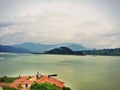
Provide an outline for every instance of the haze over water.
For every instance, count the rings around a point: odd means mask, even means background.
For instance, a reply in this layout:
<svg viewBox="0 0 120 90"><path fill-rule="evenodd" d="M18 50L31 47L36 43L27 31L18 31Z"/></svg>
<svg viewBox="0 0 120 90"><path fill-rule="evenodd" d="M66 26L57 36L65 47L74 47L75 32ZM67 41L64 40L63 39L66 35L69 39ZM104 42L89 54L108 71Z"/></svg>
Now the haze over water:
<svg viewBox="0 0 120 90"><path fill-rule="evenodd" d="M0 76L5 76L3 75L12 76L25 75L35 75L35 73L39 71L40 73L45 74L54 74L54 73L58 74L58 79L59 79L66 83L64 84L72 88L72 90L119 90L120 88L119 84L120 82L120 57L114 56L81 56L63 55L44 55L22 54L17 54L3 53L5 54L0 54Z"/></svg>

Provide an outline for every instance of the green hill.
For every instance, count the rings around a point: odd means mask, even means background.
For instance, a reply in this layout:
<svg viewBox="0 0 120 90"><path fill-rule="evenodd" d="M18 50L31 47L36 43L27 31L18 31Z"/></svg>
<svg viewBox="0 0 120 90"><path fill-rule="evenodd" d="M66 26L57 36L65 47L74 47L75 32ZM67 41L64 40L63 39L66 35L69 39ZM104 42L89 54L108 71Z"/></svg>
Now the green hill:
<svg viewBox="0 0 120 90"><path fill-rule="evenodd" d="M80 51L73 51L70 49L66 47L59 47L61 48L56 48L49 51L46 51L45 54L56 54L69 55L85 55Z"/></svg>

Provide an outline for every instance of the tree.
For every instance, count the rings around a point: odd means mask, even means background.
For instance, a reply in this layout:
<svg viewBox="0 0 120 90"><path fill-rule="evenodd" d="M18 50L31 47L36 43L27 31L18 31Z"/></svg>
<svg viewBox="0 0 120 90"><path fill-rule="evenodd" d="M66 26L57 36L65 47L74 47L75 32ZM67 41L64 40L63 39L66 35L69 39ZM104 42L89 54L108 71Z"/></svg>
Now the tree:
<svg viewBox="0 0 120 90"><path fill-rule="evenodd" d="M62 90L72 90L68 87L63 87Z"/></svg>
<svg viewBox="0 0 120 90"><path fill-rule="evenodd" d="M7 87L3 87L3 90L17 90L17 89L9 87L5 86Z"/></svg>
<svg viewBox="0 0 120 90"><path fill-rule="evenodd" d="M54 84L48 83L40 83L40 84L36 82L35 83L31 85L30 90L60 90L60 88Z"/></svg>

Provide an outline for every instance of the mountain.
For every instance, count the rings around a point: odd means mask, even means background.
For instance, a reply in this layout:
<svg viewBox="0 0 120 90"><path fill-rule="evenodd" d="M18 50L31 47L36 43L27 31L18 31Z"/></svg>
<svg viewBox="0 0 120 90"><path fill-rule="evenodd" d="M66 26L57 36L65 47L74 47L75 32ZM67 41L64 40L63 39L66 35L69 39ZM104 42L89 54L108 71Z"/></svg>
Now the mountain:
<svg viewBox="0 0 120 90"><path fill-rule="evenodd" d="M75 52L70 49L66 47L58 47L60 48L56 48L49 51L47 51L44 53L51 54L71 54Z"/></svg>
<svg viewBox="0 0 120 90"><path fill-rule="evenodd" d="M45 54L55 54L68 55L84 55L82 52L78 51L73 51L70 49L66 47L58 47L60 48L56 48L49 51L46 51Z"/></svg>
<svg viewBox="0 0 120 90"><path fill-rule="evenodd" d="M29 50L33 52L38 52L42 53L49 50L60 47L67 47L74 51L88 50L89 50L89 49L81 45L72 43L68 43L54 44L43 44L29 43L23 43L21 44L13 45L13 47L22 48L24 48Z"/></svg>
<svg viewBox="0 0 120 90"><path fill-rule="evenodd" d="M89 50L89 49L81 45L77 44L69 44L65 46L73 50L74 51L80 51L85 50Z"/></svg>
<svg viewBox="0 0 120 90"><path fill-rule="evenodd" d="M0 52L12 52L25 53L29 52L29 50L21 48L16 48L11 46L1 45L0 46Z"/></svg>
<svg viewBox="0 0 120 90"><path fill-rule="evenodd" d="M45 54L54 54L67 55L96 55L109 56L120 56L120 48L111 49L107 49L93 50L89 50L83 51L85 50L81 51L73 51L70 49L66 47L58 47L60 48L56 48L45 52Z"/></svg>
<svg viewBox="0 0 120 90"><path fill-rule="evenodd" d="M92 50L85 48L82 46L77 44L73 44L67 43L62 44L48 45L42 44L26 43L22 43L24 44L14 45L12 46L0 45L0 52L10 52L25 53L37 53L37 54L45 52L45 53L50 54L62 54L77 55L85 55L83 54L88 55L97 55L112 56L120 56L120 48L108 49Z"/></svg>

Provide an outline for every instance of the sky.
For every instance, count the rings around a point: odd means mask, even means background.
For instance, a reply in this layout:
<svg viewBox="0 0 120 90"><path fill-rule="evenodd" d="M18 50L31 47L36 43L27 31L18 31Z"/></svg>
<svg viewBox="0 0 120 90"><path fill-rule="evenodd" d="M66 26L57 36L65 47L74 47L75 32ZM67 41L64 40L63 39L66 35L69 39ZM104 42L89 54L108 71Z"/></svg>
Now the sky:
<svg viewBox="0 0 120 90"><path fill-rule="evenodd" d="M0 0L0 44L7 45L20 44L18 43L30 42L46 44L71 43L75 43L80 44L87 47L96 48L119 48L120 46L120 0Z"/></svg>

